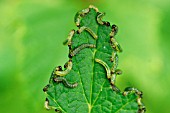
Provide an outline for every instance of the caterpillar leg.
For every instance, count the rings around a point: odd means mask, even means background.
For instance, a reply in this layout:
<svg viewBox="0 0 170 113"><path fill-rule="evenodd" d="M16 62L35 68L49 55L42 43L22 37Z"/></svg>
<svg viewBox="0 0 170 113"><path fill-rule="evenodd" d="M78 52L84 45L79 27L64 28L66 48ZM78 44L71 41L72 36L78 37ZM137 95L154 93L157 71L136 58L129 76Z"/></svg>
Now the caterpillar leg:
<svg viewBox="0 0 170 113"><path fill-rule="evenodd" d="M138 96L137 101L139 108L138 113L143 113L147 110L146 109L144 105L141 101L141 100L143 93L136 88L131 87L127 87L127 89L126 87L123 93L124 97L125 96L131 93L134 93Z"/></svg>
<svg viewBox="0 0 170 113"><path fill-rule="evenodd" d="M78 83L74 83L72 84L68 82L66 78L62 77L58 77L54 78L54 81L58 83L62 82L64 85L65 86L69 88L74 88L78 86Z"/></svg>
<svg viewBox="0 0 170 113"><path fill-rule="evenodd" d="M67 64L67 66L65 70L61 70L61 67L57 67L53 72L52 74L54 75L61 76L65 76L66 75L71 71L72 67L72 60L69 60Z"/></svg>
<svg viewBox="0 0 170 113"><path fill-rule="evenodd" d="M75 32L75 30L71 30L67 38L63 43L65 45L66 45L70 46L71 44L71 40Z"/></svg>
<svg viewBox="0 0 170 113"><path fill-rule="evenodd" d="M84 26L82 27L77 31L79 34L85 30L91 34L94 39L97 39L99 37L89 28Z"/></svg>
<svg viewBox="0 0 170 113"><path fill-rule="evenodd" d="M74 56L82 50L82 49L87 48L93 48L97 47L93 44L83 44L79 46L75 49L69 53L69 56L70 58Z"/></svg>
<svg viewBox="0 0 170 113"><path fill-rule="evenodd" d="M102 65L104 67L105 67L107 74L107 78L110 79L111 78L111 74L110 67L103 61L99 59L95 59L95 61Z"/></svg>

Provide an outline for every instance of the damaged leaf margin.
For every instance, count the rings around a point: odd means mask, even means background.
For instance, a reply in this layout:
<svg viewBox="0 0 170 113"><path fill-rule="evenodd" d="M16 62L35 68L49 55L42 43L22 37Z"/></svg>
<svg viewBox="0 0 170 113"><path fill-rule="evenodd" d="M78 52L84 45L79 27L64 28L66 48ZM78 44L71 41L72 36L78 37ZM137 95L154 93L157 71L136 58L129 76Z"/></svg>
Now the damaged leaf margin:
<svg viewBox="0 0 170 113"><path fill-rule="evenodd" d="M49 83L43 89L47 96L45 103L45 108L48 110L52 108L57 112L68 113L130 113L144 113L146 109L141 101L142 97L142 92L135 88L127 87L122 93L120 90L115 84L117 75L118 76L123 72L118 68L118 53L122 52L122 49L118 42L116 41L115 36L118 31L118 27L114 24L112 25L106 21L102 21L102 17L106 14L101 12L95 7L91 5L89 7L78 12L75 16L75 23L79 30L73 30L69 33L68 38L64 41L63 45L68 45L69 49L69 61L65 63L63 70L61 66L56 67L53 71L50 78Z"/></svg>

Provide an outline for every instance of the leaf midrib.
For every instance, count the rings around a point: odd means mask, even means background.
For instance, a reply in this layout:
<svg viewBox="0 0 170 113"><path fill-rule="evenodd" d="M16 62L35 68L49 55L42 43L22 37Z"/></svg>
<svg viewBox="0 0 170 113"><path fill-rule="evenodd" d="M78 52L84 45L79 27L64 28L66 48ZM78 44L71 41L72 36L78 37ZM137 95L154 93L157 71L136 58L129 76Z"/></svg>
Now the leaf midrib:
<svg viewBox="0 0 170 113"><path fill-rule="evenodd" d="M92 100L93 88L94 74L95 65L94 67L95 59L95 57L97 49L94 49L93 58L93 68L92 77L91 90L90 98L90 102L89 105L90 103L89 107L90 105L89 109L89 113L91 113L92 107L93 107L92 104ZM91 51L92 51L92 50L91 49Z"/></svg>

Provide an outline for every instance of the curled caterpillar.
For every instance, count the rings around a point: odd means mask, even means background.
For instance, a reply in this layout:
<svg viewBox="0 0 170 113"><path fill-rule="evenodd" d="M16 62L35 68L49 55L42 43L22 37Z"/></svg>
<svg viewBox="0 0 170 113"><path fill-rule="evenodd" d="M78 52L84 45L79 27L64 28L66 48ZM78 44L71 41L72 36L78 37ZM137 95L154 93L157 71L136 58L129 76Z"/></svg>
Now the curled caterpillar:
<svg viewBox="0 0 170 113"><path fill-rule="evenodd" d="M87 9L84 9L78 12L77 13L74 18L75 23L78 28L80 26L80 22L82 17L86 15L84 14L86 14L90 11L89 8L85 8Z"/></svg>
<svg viewBox="0 0 170 113"><path fill-rule="evenodd" d="M63 71L58 68L60 67L57 67L55 71L53 73L54 75L63 76L67 75L71 70L72 68L72 60L69 60L67 64L66 70L63 70Z"/></svg>
<svg viewBox="0 0 170 113"><path fill-rule="evenodd" d="M96 39L99 37L89 28L84 26L82 27L77 31L78 33L79 34L85 30L90 33L90 36L91 34L93 38Z"/></svg>
<svg viewBox="0 0 170 113"><path fill-rule="evenodd" d="M74 18L74 20L76 24L77 27L80 27L80 22L82 17L84 17L88 12L89 14L90 9L94 9L97 13L99 11L98 8L94 7L96 6L90 5L89 8L84 9L78 12L77 13Z"/></svg>
<svg viewBox="0 0 170 113"><path fill-rule="evenodd" d="M102 19L105 14L106 13L99 13L97 17L97 22L102 25L105 23L103 22Z"/></svg>
<svg viewBox="0 0 170 113"><path fill-rule="evenodd" d="M105 67L107 74L107 78L110 79L111 78L111 74L110 67L103 61L99 59L96 59L94 60L100 64Z"/></svg>
<svg viewBox="0 0 170 113"><path fill-rule="evenodd" d="M44 107L48 110L52 109L49 107L49 100L46 98L44 105Z"/></svg>
<svg viewBox="0 0 170 113"><path fill-rule="evenodd" d="M116 79L117 75L121 75L122 73L123 72L119 69L116 69L113 73L113 70L111 70L111 84L113 84L114 86Z"/></svg>
<svg viewBox="0 0 170 113"><path fill-rule="evenodd" d="M89 5L89 8L91 8L95 10L97 12L99 12L98 8L92 5Z"/></svg>
<svg viewBox="0 0 170 113"><path fill-rule="evenodd" d="M133 92L139 96L141 99L143 94L143 93L136 88L131 87L127 87L127 89L126 87L123 93L124 96L128 95L128 94Z"/></svg>
<svg viewBox="0 0 170 113"><path fill-rule="evenodd" d="M144 105L141 101L143 93L136 88L131 87L127 87L127 89L126 87L123 93L124 97L125 96L131 93L134 93L138 96L137 101L139 108L138 113L144 113L146 111L146 107Z"/></svg>
<svg viewBox="0 0 170 113"><path fill-rule="evenodd" d="M110 34L110 42L113 49L118 52L122 52L122 48L121 47L115 39L114 37L118 31L118 27L116 25L112 25L112 30Z"/></svg>

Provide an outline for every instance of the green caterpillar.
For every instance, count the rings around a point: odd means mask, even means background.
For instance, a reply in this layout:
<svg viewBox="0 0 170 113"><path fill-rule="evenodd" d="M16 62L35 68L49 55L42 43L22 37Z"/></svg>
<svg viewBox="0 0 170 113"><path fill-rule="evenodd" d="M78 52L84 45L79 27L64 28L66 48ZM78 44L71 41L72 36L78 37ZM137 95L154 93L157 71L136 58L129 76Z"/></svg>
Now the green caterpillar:
<svg viewBox="0 0 170 113"><path fill-rule="evenodd" d="M97 47L93 44L83 44L79 46L68 54L70 55L68 56L72 57L79 53L82 49L87 48L93 48Z"/></svg>
<svg viewBox="0 0 170 113"><path fill-rule="evenodd" d="M54 81L58 83L61 82L65 85L64 86L68 87L69 88L74 88L78 86L78 83L74 83L72 84L68 82L66 78L62 77L57 77L53 79L55 80Z"/></svg>
<svg viewBox="0 0 170 113"><path fill-rule="evenodd" d="M59 97L64 95L64 99L66 95L68 100L72 100L74 98L70 97L64 92L69 92L69 94L77 95L86 103L89 110L87 112L91 113L91 111L95 105L100 99L104 98L108 101L106 97L99 97L95 98L96 94L103 94L107 90L111 90L111 92L115 92L112 96L116 94L120 94L126 96L133 93L137 96L136 100L138 105L138 113L143 113L147 110L144 105L141 101L142 96L142 92L135 88L127 87L122 94L120 90L116 85L116 81L117 75L121 75L122 71L118 67L118 59L119 61L118 53L123 52L122 48L118 42L116 41L115 37L118 31L118 27L114 24L112 25L108 22L102 20L105 14L100 12L96 7L90 5L89 8L84 9L76 13L74 20L76 25L79 28L76 30L71 30L67 38L63 43L64 45L68 45L69 49L69 56L68 54L69 60L64 64L64 69L60 66L56 67L53 71L49 80L49 84L44 87L43 90L48 96L44 104L45 108L49 110L51 107L52 102L49 101L54 101L55 105L53 105L56 112L69 112L66 109L72 105L67 101L62 99L68 105L64 110L57 102L61 99L55 97L59 93ZM72 83L69 82L68 79L75 79L76 82ZM77 102L74 109L79 108L80 104L79 106ZM104 81L110 84L109 86L103 86L106 85ZM102 70L105 68L106 72L105 74ZM72 112L79 112L72 109L71 113ZM75 95L74 99L78 98ZM88 51L84 51L85 48ZM64 85L58 85L59 83ZM106 90L103 93L102 90ZM52 94L56 94L54 97ZM111 112L114 112L113 108ZM94 100L91 98L94 97ZM106 80L103 79L106 78ZM85 98L85 100L82 99Z"/></svg>

